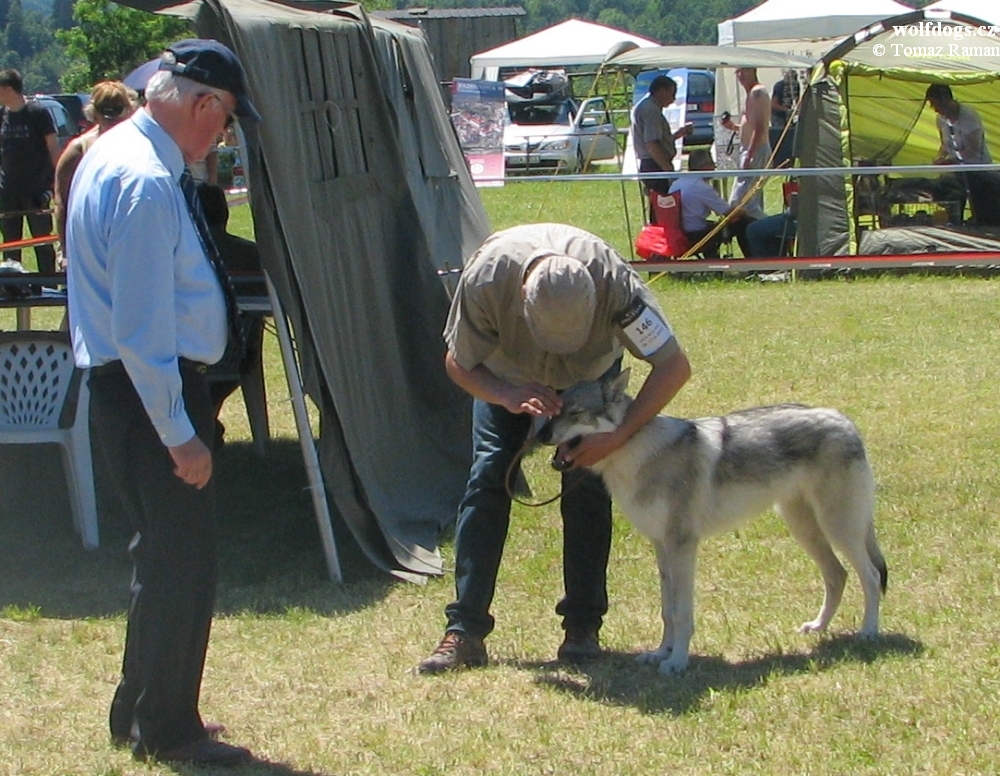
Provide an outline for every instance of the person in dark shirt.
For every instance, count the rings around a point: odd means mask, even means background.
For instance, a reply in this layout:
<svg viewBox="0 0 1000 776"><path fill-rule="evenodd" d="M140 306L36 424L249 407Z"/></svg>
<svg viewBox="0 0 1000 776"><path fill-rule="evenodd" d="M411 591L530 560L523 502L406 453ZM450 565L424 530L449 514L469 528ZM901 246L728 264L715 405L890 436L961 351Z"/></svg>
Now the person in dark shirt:
<svg viewBox="0 0 1000 776"><path fill-rule="evenodd" d="M225 192L219 185L200 182L197 190L211 234L223 263L229 273L238 296L267 296L266 284L260 279L252 279L253 275L261 276L262 270L259 253L256 243L228 232L229 207ZM212 379L213 370L243 375L256 366L260 358L263 332L263 319L258 315L254 316L241 313L241 324L244 334L245 351L239 365L225 364L227 360L209 369L209 384L211 400L216 412L215 435L215 447L220 447L224 442L225 428L218 416L225 401L240 385L241 379Z"/></svg>
<svg viewBox="0 0 1000 776"><path fill-rule="evenodd" d="M241 283L241 275L253 273L259 274L262 270L259 253L256 243L228 232L229 207L225 192L220 186L202 182L198 186L198 194L212 235L224 264L232 276L240 296L265 296L267 292L263 281L258 280L252 283Z"/></svg>
<svg viewBox="0 0 1000 776"><path fill-rule="evenodd" d="M14 69L0 70L0 104L3 108L0 124L0 210L3 214L0 225L5 242L15 242L23 239L23 222L26 218L32 236L37 238L51 235L53 226L51 214L47 212L50 207L54 183L54 169L60 151L52 118L44 107L24 100L22 75ZM50 273L55 271L56 253L52 243L34 247L39 272ZM5 250L4 259L21 262L21 249Z"/></svg>
<svg viewBox="0 0 1000 776"><path fill-rule="evenodd" d="M771 102L771 117L769 135L772 148L777 149L772 165L778 167L791 162L793 151L795 126L789 127L786 131L786 125L795 118L796 105L799 101L801 90L796 72L790 69L784 71L782 79L776 82L773 88Z"/></svg>

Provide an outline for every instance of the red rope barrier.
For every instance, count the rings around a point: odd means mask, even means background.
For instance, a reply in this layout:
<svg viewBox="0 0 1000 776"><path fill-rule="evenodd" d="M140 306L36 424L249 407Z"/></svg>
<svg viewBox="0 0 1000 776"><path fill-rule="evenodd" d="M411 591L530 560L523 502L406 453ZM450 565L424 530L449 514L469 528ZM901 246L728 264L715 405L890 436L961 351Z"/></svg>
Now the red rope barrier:
<svg viewBox="0 0 1000 776"><path fill-rule="evenodd" d="M27 238L22 240L0 243L0 251L7 251L59 242L58 235L53 234L48 236Z"/></svg>

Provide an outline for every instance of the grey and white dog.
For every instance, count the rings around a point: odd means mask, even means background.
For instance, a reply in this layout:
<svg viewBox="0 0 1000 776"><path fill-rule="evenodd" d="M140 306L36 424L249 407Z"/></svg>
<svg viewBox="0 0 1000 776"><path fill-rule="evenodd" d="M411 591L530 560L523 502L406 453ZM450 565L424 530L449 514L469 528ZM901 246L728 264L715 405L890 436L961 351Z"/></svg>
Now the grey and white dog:
<svg viewBox="0 0 1000 776"><path fill-rule="evenodd" d="M858 638L877 637L880 597L887 585L887 568L875 536L873 517L875 484L862 439L854 423L836 410L789 404L748 409L724 416L688 420L659 415L637 432L627 443L592 467L603 479L613 499L632 524L654 545L661 583L663 638L658 649L637 656L641 663L658 664L660 674L677 674L687 669L692 632L697 544L705 537L736 528L773 505L797 541L820 567L826 592L817 617L799 627L800 632L824 631L837 610L848 576L833 550L840 552L857 572L864 594L864 616ZM614 430L622 421L632 400L626 393L628 370L613 379L580 383L562 392L563 410L539 429L536 441L558 447L552 465L565 469L564 452L586 435Z"/></svg>

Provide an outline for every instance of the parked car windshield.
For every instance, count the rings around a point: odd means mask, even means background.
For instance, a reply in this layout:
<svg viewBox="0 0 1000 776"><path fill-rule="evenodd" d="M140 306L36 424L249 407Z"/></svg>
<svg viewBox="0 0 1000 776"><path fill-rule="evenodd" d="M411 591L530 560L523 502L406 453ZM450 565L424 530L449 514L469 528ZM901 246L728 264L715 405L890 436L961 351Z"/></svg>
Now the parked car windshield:
<svg viewBox="0 0 1000 776"><path fill-rule="evenodd" d="M533 126L550 125L570 125L572 121L571 102L565 101L560 103L550 104L508 104L512 124Z"/></svg>

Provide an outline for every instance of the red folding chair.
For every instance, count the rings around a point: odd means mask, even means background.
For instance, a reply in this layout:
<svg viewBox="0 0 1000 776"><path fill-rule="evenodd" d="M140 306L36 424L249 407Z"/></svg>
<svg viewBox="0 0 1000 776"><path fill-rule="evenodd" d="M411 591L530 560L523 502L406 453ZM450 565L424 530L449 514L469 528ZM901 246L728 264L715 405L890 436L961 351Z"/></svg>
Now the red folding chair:
<svg viewBox="0 0 1000 776"><path fill-rule="evenodd" d="M665 195L651 190L649 194L652 215L655 223L643 227L635 242L636 254L646 260L673 259L681 256L690 248L690 242L681 227L681 198L680 191Z"/></svg>

